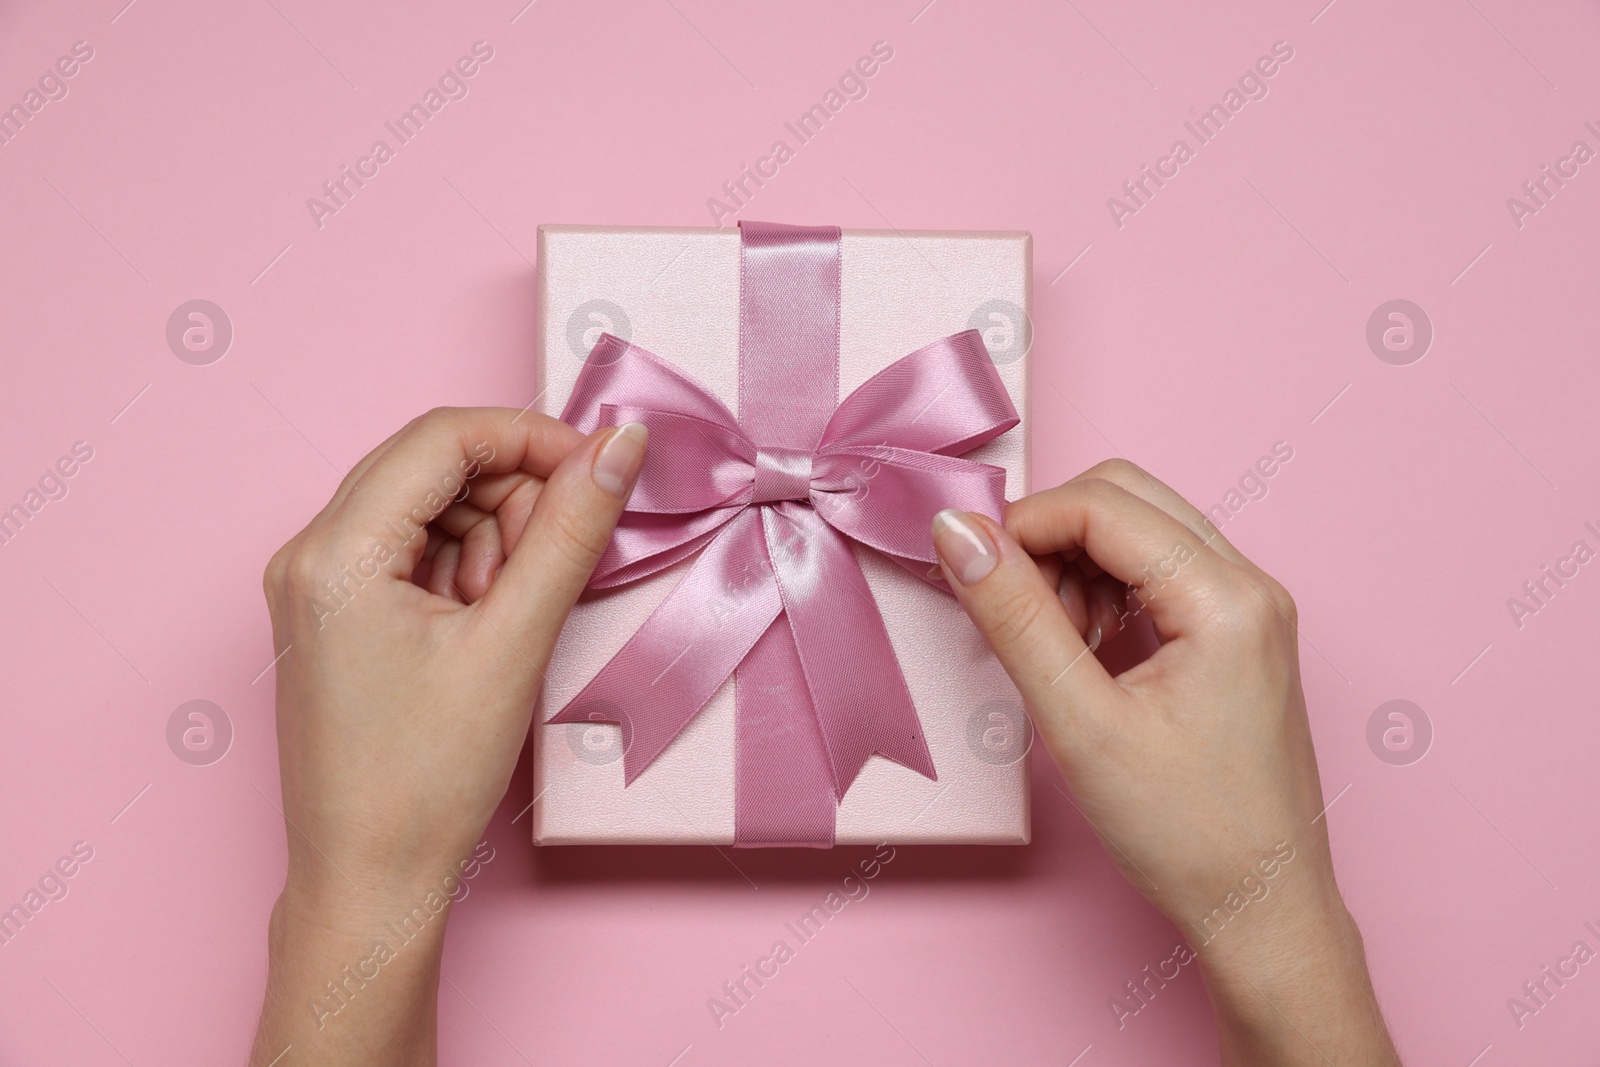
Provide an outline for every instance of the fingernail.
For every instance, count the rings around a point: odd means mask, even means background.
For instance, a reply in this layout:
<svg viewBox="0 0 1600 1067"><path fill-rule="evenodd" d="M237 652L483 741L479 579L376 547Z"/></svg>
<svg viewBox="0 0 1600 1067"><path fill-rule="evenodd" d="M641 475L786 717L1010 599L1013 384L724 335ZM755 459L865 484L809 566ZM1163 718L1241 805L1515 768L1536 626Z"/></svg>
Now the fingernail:
<svg viewBox="0 0 1600 1067"><path fill-rule="evenodd" d="M988 533L965 513L955 509L945 509L936 514L933 521L933 538L937 552L953 572L962 586L970 586L987 576L998 563L998 552Z"/></svg>
<svg viewBox="0 0 1600 1067"><path fill-rule="evenodd" d="M1088 635L1087 647L1091 653L1097 651L1103 637L1103 630L1102 625L1099 621L1095 621L1090 627Z"/></svg>
<svg viewBox="0 0 1600 1067"><path fill-rule="evenodd" d="M642 465L648 434L647 429L643 424L635 422L626 424L615 431L602 446L595 459L593 467L593 480L603 490L617 498L626 499L630 493Z"/></svg>

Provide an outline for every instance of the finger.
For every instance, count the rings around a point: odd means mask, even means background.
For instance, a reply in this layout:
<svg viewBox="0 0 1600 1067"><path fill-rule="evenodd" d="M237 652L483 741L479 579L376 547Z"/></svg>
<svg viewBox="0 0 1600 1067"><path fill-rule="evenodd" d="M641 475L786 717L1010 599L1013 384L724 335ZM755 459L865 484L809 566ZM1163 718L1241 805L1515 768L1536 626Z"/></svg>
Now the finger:
<svg viewBox="0 0 1600 1067"><path fill-rule="evenodd" d="M489 487L480 497L475 483L467 501L451 503L435 520L430 530L440 530L461 541L461 556L455 582L468 602L475 602L484 594L516 542L506 535L504 523L508 521L519 536L530 514L542 480L525 475L491 475L500 484ZM475 498L487 503L499 502L499 513L481 510L471 502Z"/></svg>
<svg viewBox="0 0 1600 1067"><path fill-rule="evenodd" d="M1058 556L1048 556L1035 561L1045 582L1056 586L1060 597L1071 621L1080 634L1087 634L1091 625L1090 610L1086 587L1081 570L1072 564L1060 565ZM1053 582L1048 564L1052 561L1056 561L1059 578Z"/></svg>
<svg viewBox="0 0 1600 1067"><path fill-rule="evenodd" d="M1119 633L1124 624L1126 596L1128 587L1124 583L1102 573L1094 577L1085 579L1086 595L1090 625L1088 641L1091 649L1097 649L1101 641Z"/></svg>
<svg viewBox="0 0 1600 1067"><path fill-rule="evenodd" d="M484 594L505 557L499 525L495 516L479 510L466 502L451 503L429 527L431 548L433 533L441 531L460 546L454 579L457 588L466 602L474 602ZM429 558L429 549L424 549L423 558Z"/></svg>
<svg viewBox="0 0 1600 1067"><path fill-rule="evenodd" d="M491 517L488 513L481 510L464 501L449 504L435 519L434 525L451 536L459 539L466 537L470 530Z"/></svg>
<svg viewBox="0 0 1600 1067"><path fill-rule="evenodd" d="M454 601L463 602L465 598L458 593L455 580L460 560L461 550L461 542L453 540L444 541L432 558L431 568L426 587L428 591Z"/></svg>
<svg viewBox="0 0 1600 1067"><path fill-rule="evenodd" d="M544 486L544 480L535 478L521 482L499 505L495 512L501 534L503 554L508 558L518 544Z"/></svg>
<svg viewBox="0 0 1600 1067"><path fill-rule="evenodd" d="M331 515L350 494L373 464L378 461L412 424L391 435L365 456L344 476L329 502L316 518L320 519L326 515ZM520 476L526 478L531 476L524 474Z"/></svg>
<svg viewBox="0 0 1600 1067"><path fill-rule="evenodd" d="M1236 569L1210 548L1187 526L1157 506L1104 479L1084 479L1038 493L1007 506L1007 531L1030 553L1038 554L1081 547L1105 572L1135 588L1163 639L1172 640L1187 634L1211 616L1224 597L1231 597L1239 575Z"/></svg>
<svg viewBox="0 0 1600 1067"><path fill-rule="evenodd" d="M1033 558L1046 582L1058 586L1070 566L1058 552Z"/></svg>
<svg viewBox="0 0 1600 1067"><path fill-rule="evenodd" d="M1059 757L1073 748L1085 725L1097 723L1122 697L1120 689L1090 653L1065 605L1028 555L1001 527L984 517L950 509L937 514L933 523L934 541L943 571L963 606L1028 703L1052 752Z"/></svg>
<svg viewBox="0 0 1600 1067"><path fill-rule="evenodd" d="M408 425L353 484L330 520L335 539L349 544L352 551L367 549L374 540L388 548L382 567L391 574L409 577L426 541L415 534L437 518L477 475L523 471L538 478L548 475L582 437L576 430L544 416L494 408L435 409Z"/></svg>
<svg viewBox="0 0 1600 1067"><path fill-rule="evenodd" d="M543 479L520 471L501 474L487 474L471 482L466 500L447 509L439 520L453 519L452 513L465 505L470 509L460 513L473 516L470 528L492 512L498 525L504 556L513 550L530 515L543 484ZM459 532L452 530L457 536L466 536L465 529Z"/></svg>
<svg viewBox="0 0 1600 1067"><path fill-rule="evenodd" d="M486 593L505 559L498 523L493 516L487 516L483 521L473 526L461 540L460 560L456 579L457 587L468 602L476 602Z"/></svg>
<svg viewBox="0 0 1600 1067"><path fill-rule="evenodd" d="M1091 558L1080 550L1077 555L1075 562L1086 578L1091 580L1099 577L1104 574L1104 570Z"/></svg>
<svg viewBox="0 0 1600 1067"><path fill-rule="evenodd" d="M427 540L421 557L408 579L413 584L424 590L429 588L428 583L432 573L432 561L442 546L451 539L435 527L429 529Z"/></svg>
<svg viewBox="0 0 1600 1067"><path fill-rule="evenodd" d="M1186 525L1203 541L1222 556L1235 564L1250 565L1248 559L1222 535L1217 526L1196 507L1170 487L1137 465L1122 459L1113 459L1098 464L1071 480L1097 478L1109 481L1156 506Z"/></svg>
<svg viewBox="0 0 1600 1067"><path fill-rule="evenodd" d="M637 478L648 440L644 425L635 422L619 428L599 430L575 450L547 478L521 536L481 606L495 628L515 634L541 655L547 654L566 615L582 591L610 539Z"/></svg>
<svg viewBox="0 0 1600 1067"><path fill-rule="evenodd" d="M452 538L436 527L429 527L427 543L423 552L423 562L430 562L439 549Z"/></svg>
<svg viewBox="0 0 1600 1067"><path fill-rule="evenodd" d="M503 473L484 473L470 483L466 501L481 511L490 512L496 511L531 482L535 488L542 483L542 479L519 470Z"/></svg>

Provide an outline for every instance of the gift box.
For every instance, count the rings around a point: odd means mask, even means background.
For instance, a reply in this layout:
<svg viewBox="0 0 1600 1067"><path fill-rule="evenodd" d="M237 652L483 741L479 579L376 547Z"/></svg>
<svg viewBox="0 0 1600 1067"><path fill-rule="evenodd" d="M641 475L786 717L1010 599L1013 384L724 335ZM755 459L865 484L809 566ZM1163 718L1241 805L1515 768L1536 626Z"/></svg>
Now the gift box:
<svg viewBox="0 0 1600 1067"><path fill-rule="evenodd" d="M623 527L560 636L535 715L533 834L536 844L703 844L749 846L908 843L1026 844L1030 838L1028 753L1033 734L1017 691L931 565L930 507L975 506L973 493L1014 500L1029 491L1030 234L1018 232L829 231L747 223L740 229L540 226L537 314L538 410L590 428L637 419L652 427L648 457Z"/></svg>

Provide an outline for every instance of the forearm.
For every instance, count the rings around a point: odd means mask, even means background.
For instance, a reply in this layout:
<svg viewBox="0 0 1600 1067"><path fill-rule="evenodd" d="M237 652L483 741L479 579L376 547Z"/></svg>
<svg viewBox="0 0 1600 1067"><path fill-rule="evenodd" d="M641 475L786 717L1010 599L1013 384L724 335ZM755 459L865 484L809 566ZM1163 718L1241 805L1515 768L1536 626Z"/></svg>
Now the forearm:
<svg viewBox="0 0 1600 1067"><path fill-rule="evenodd" d="M1252 929L1228 930L1199 952L1202 974L1217 1020L1223 1067L1320 1067L1328 1063L1358 1063L1375 1067L1398 1067L1399 1060L1377 1006L1368 973L1360 932L1333 889L1323 899L1280 910Z"/></svg>
<svg viewBox="0 0 1600 1067"><path fill-rule="evenodd" d="M432 893L441 910L431 911L427 891L409 895L400 890L367 894L306 892L287 886L273 910L268 929L268 981L261 1019L250 1058L251 1067L327 1064L343 1067L428 1067L436 1062L436 1001L443 942L449 907L448 899Z"/></svg>

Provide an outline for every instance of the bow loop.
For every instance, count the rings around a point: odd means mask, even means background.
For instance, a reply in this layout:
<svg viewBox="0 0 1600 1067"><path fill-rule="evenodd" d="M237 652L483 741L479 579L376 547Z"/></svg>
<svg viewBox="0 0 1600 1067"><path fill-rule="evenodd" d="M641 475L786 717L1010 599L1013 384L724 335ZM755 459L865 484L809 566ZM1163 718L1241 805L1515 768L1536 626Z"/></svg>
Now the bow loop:
<svg viewBox="0 0 1600 1067"><path fill-rule="evenodd" d="M749 502L750 485L756 470L757 450L730 417L727 421L714 421L669 411L606 403L601 406L602 419L613 426L636 421L648 427L649 447L627 507L629 511L662 514L685 514Z"/></svg>
<svg viewBox="0 0 1600 1067"><path fill-rule="evenodd" d="M734 422L726 407L709 391L664 360L609 333L603 334L587 357L560 419L587 435L602 426L602 405L667 411L721 424Z"/></svg>
<svg viewBox="0 0 1600 1067"><path fill-rule="evenodd" d="M918 452L957 456L992 440L1017 425L1020 420L977 330L969 330L941 339L894 362L862 384L836 408L825 428L818 451L835 451L856 446L885 445Z"/></svg>

